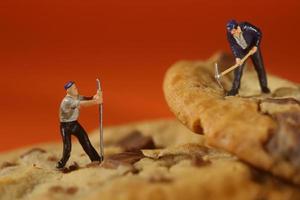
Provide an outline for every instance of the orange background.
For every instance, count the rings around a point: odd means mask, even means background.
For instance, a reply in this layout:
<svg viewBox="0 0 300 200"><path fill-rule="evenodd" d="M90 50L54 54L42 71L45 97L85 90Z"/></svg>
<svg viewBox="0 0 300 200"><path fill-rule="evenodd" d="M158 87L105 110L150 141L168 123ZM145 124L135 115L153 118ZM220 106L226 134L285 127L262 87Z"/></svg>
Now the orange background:
<svg viewBox="0 0 300 200"><path fill-rule="evenodd" d="M93 95L96 87L95 79L98 75L102 82L104 93L105 108L104 125L110 125L140 120L172 116L164 100L161 86L164 73L171 64L180 59L205 59L218 50L230 51L225 37L225 24L228 19L246 20L260 27L263 32L262 49L267 71L295 81L300 81L299 75L300 11L299 1L245 1L171 0L160 1L126 0L22 0L8 0L0 3L0 54L1 72L0 83L1 89L0 114L0 151L6 150L38 142L60 140L58 117L59 104L65 93L63 86L67 80L75 80L82 94ZM81 109L80 121L88 131L97 127L97 107Z"/></svg>

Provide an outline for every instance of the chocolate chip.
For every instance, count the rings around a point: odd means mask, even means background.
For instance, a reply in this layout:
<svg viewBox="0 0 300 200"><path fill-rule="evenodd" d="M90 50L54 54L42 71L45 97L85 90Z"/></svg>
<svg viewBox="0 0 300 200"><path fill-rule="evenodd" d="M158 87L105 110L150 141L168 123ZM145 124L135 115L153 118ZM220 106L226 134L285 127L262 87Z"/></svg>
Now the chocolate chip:
<svg viewBox="0 0 300 200"><path fill-rule="evenodd" d="M285 160L290 162L297 167L300 167L300 112L285 112L283 113L277 113L272 116L278 125L277 129L272 131L268 139L264 145L265 149L269 152L275 157L280 160Z"/></svg>
<svg viewBox="0 0 300 200"><path fill-rule="evenodd" d="M64 192L64 188L60 186L53 186L49 188L49 191L52 193L63 193Z"/></svg>
<svg viewBox="0 0 300 200"><path fill-rule="evenodd" d="M71 195L75 194L78 190L78 188L74 186L72 187L67 188L65 192L70 195Z"/></svg>
<svg viewBox="0 0 300 200"><path fill-rule="evenodd" d="M131 165L143 158L145 157L141 151L132 151L130 152L124 152L116 154L111 155L106 157L101 165L102 167L106 168L115 169L119 167L121 165Z"/></svg>
<svg viewBox="0 0 300 200"><path fill-rule="evenodd" d="M204 134L203 128L202 128L200 120L199 119L194 121L193 122L192 127L193 125L193 131L194 129L195 133L202 134Z"/></svg>
<svg viewBox="0 0 300 200"><path fill-rule="evenodd" d="M57 162L58 160L59 159L55 156L50 156L46 159L49 161L53 162Z"/></svg>
<svg viewBox="0 0 300 200"><path fill-rule="evenodd" d="M79 165L75 162L73 164L69 166L69 169L72 171L79 169Z"/></svg>
<svg viewBox="0 0 300 200"><path fill-rule="evenodd" d="M45 150L41 148L34 148L30 150L21 155L20 154L20 158L22 158L34 152L45 153L46 153L46 150Z"/></svg>
<svg viewBox="0 0 300 200"><path fill-rule="evenodd" d="M69 173L69 171L70 173L69 168L65 167L59 170L63 173Z"/></svg>
<svg viewBox="0 0 300 200"><path fill-rule="evenodd" d="M268 176L266 173L260 170L253 167L249 167L250 172L251 176L251 180L257 183L262 184L263 184L267 182L269 177Z"/></svg>
<svg viewBox="0 0 300 200"><path fill-rule="evenodd" d="M152 183L169 183L173 182L173 179L163 176L153 176L149 178L149 182Z"/></svg>
<svg viewBox="0 0 300 200"><path fill-rule="evenodd" d="M143 149L155 149L155 145L153 141L152 137L142 135L141 132L137 131L133 131L133 132L129 134L129 135L122 139L116 144L121 147L126 151L133 151Z"/></svg>
<svg viewBox="0 0 300 200"><path fill-rule="evenodd" d="M78 188L74 186L70 187L69 187L65 189L61 186L53 186L49 188L49 191L52 193L64 193L70 195L74 195L78 190Z"/></svg>
<svg viewBox="0 0 300 200"><path fill-rule="evenodd" d="M17 163L7 162L3 162L0 168L1 169L9 167L17 166L18 164Z"/></svg>
<svg viewBox="0 0 300 200"><path fill-rule="evenodd" d="M79 169L79 165L75 162L73 164L68 167L64 167L61 171L64 173L70 173L71 172Z"/></svg>
<svg viewBox="0 0 300 200"><path fill-rule="evenodd" d="M132 174L137 174L141 171L135 167L133 167L131 171Z"/></svg>

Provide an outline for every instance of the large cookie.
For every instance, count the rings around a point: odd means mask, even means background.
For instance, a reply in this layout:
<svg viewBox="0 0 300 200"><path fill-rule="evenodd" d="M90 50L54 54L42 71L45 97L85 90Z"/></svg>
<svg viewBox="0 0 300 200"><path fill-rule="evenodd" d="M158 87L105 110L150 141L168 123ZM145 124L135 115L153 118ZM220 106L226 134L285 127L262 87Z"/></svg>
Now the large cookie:
<svg viewBox="0 0 300 200"><path fill-rule="evenodd" d="M163 89L168 104L170 108L179 120L186 126L194 132L205 135L208 144L214 147L222 149L235 155L240 159L261 169L268 171L277 176L293 182L300 185L300 90L297 84L268 74L269 84L272 93L268 95L261 95L256 73L251 66L244 73L241 84L240 92L238 96L230 97L225 97L224 92L218 85L214 77L214 65L217 61L221 67L232 65L233 58L224 54L218 54L206 61L182 61L177 63L170 67L165 76ZM232 74L222 78L222 83L227 90L230 89L232 81Z"/></svg>
<svg viewBox="0 0 300 200"><path fill-rule="evenodd" d="M276 200L295 200L300 198L299 187L285 182L267 173L247 165L231 155L220 150L216 150L205 146L203 136L194 134L179 123L174 120L162 120L158 121L146 122L114 127L105 129L105 161L100 165L96 163L90 163L88 158L83 152L79 144L74 142L71 158L66 168L60 172L55 169L55 165L61 153L61 144L50 144L27 148L0 155L0 162L2 166L0 170L0 199L7 200L13 199L48 200L66 200L70 199L75 200L79 199L88 200L109 200L116 199L123 200L146 199L157 200L168 199L172 200L181 199L197 200L202 199L225 200L257 200L261 199ZM99 149L98 130L91 137L92 142Z"/></svg>

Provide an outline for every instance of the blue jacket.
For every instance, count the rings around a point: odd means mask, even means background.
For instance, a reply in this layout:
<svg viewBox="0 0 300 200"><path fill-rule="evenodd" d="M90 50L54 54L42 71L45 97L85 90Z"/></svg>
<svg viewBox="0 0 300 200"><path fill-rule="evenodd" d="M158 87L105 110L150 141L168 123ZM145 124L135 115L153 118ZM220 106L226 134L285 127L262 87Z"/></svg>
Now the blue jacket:
<svg viewBox="0 0 300 200"><path fill-rule="evenodd" d="M235 57L239 58L243 58L253 46L255 46L259 47L260 42L262 37L262 33L261 33L260 29L251 24L247 22L242 22L240 23L239 24L240 29L241 28L243 36L247 44L247 48L245 49L241 48L234 38L231 34L231 33L227 31L227 39L230 44L231 49Z"/></svg>

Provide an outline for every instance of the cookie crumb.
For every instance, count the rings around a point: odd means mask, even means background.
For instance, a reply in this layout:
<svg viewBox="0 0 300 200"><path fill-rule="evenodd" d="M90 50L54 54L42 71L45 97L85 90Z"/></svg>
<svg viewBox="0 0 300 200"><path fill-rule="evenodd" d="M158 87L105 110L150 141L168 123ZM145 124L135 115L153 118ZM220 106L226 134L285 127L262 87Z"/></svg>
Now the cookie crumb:
<svg viewBox="0 0 300 200"><path fill-rule="evenodd" d="M1 169L9 167L17 166L18 164L17 163L9 162L3 162L0 168Z"/></svg>
<svg viewBox="0 0 300 200"><path fill-rule="evenodd" d="M32 149L28 151L21 155L20 154L20 158L23 158L28 155L34 152L45 153L46 153L46 150L45 150L41 148L32 148Z"/></svg>

